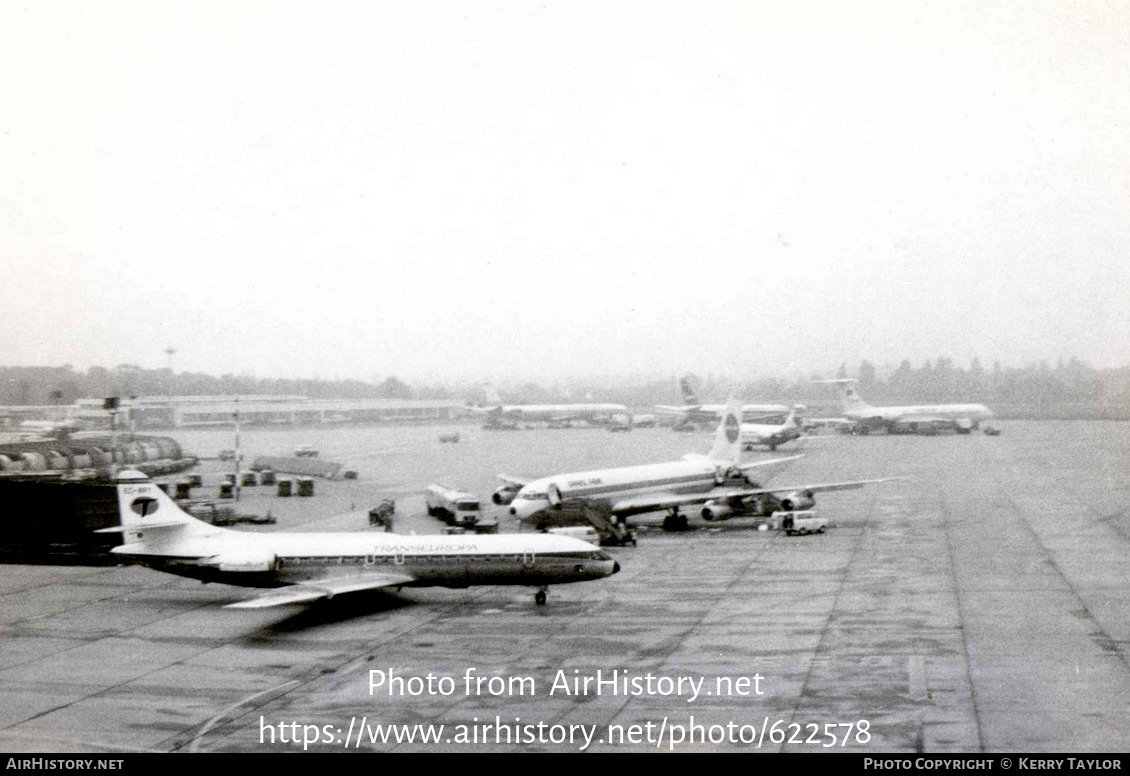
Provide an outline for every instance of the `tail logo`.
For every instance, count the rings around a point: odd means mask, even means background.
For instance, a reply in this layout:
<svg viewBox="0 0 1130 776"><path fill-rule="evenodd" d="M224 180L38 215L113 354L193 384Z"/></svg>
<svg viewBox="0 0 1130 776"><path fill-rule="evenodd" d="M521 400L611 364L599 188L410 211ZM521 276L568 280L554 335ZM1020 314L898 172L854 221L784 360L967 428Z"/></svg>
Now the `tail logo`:
<svg viewBox="0 0 1130 776"><path fill-rule="evenodd" d="M135 499L130 503L130 509L141 517L145 517L153 514L158 510L159 506L158 501L154 498L142 496Z"/></svg>
<svg viewBox="0 0 1130 776"><path fill-rule="evenodd" d="M740 425L735 415L728 413L725 419L724 429L726 438L729 443L733 443L738 440L740 433Z"/></svg>

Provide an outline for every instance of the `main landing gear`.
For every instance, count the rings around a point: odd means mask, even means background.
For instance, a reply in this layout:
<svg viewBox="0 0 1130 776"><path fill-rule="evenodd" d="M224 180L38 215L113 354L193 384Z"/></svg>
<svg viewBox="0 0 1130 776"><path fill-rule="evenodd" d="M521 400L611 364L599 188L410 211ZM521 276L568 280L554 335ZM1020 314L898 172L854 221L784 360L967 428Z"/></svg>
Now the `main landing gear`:
<svg viewBox="0 0 1130 776"><path fill-rule="evenodd" d="M546 604L548 587L544 586L540 586L535 593L535 603L539 606L543 606Z"/></svg>
<svg viewBox="0 0 1130 776"><path fill-rule="evenodd" d="M686 516L681 514L676 507L668 513L663 520L662 527L664 531L684 531L688 529L688 524Z"/></svg>

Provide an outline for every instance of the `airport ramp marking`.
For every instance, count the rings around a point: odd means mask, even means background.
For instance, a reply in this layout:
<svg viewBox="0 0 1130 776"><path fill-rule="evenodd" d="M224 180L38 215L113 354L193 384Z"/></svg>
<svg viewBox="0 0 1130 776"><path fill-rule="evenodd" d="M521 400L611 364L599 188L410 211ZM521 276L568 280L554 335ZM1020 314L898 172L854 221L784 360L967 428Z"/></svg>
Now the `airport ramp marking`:
<svg viewBox="0 0 1130 776"><path fill-rule="evenodd" d="M200 740L222 720L231 713L263 696L278 692L284 692L289 689L294 689L290 686L302 684L299 679L293 679L271 688L266 689L249 696L226 708L207 722L190 742L188 752L197 752Z"/></svg>
<svg viewBox="0 0 1130 776"><path fill-rule="evenodd" d="M915 701L923 701L931 699L927 687L925 660L924 656L918 655L908 656L907 662L908 668L908 693L910 698Z"/></svg>

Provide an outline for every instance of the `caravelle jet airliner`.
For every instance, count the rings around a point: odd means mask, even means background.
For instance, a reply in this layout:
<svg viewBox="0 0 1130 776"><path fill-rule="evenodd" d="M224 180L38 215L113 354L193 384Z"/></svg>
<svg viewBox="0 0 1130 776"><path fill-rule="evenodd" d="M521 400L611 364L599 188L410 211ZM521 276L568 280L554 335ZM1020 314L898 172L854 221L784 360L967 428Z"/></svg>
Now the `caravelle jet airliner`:
<svg viewBox="0 0 1130 776"><path fill-rule="evenodd" d="M982 404L950 404L874 407L865 402L854 386L855 379L843 378L816 382L832 383L837 386L845 418L856 423L856 429L862 433L883 429L889 433L933 433L942 428L967 434L979 427L980 420L992 419L994 413Z"/></svg>
<svg viewBox="0 0 1130 776"><path fill-rule="evenodd" d="M800 456L741 463L740 404L732 399L717 428L713 447L708 455L687 454L680 461L556 475L533 480L499 475L507 484L493 494L494 504L509 504L513 516L542 530L550 526L592 524L605 535L621 541L629 539L626 518L642 513L668 511L663 525L666 530L681 530L687 527L686 519L679 511L683 506L702 505L702 518L714 522L736 517L767 516L776 511L811 508L815 492L857 488L882 479L772 488L760 488L747 477L754 468L783 464Z"/></svg>
<svg viewBox="0 0 1130 776"><path fill-rule="evenodd" d="M246 533L206 524L183 511L170 497L138 471L124 471L118 477L120 525L99 532L122 532L125 541L111 552L155 569L200 580L257 588L275 588L270 594L228 605L232 608L258 608L328 599L341 594L384 588L431 586L462 588L472 585L524 585L536 587L535 602L545 604L548 585L599 579L619 572L619 564L600 549L576 538L549 534L471 535L402 535L387 533Z"/></svg>
<svg viewBox="0 0 1130 776"><path fill-rule="evenodd" d="M776 450L777 446L802 437L801 429L796 420L797 412L802 409L802 405L795 405L782 424L766 424L742 423L740 432L743 449L748 451L753 449L753 445L765 445L772 451Z"/></svg>

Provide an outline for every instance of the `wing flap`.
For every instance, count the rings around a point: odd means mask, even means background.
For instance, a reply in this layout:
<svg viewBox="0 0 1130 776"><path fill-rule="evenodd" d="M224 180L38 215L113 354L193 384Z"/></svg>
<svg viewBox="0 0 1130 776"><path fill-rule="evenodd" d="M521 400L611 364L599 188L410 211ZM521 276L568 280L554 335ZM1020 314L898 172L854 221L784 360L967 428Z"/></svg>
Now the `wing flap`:
<svg viewBox="0 0 1130 776"><path fill-rule="evenodd" d="M243 609L254 609L308 602L324 598L329 599L337 595L408 584L416 580L413 576L401 574L368 575L361 579L354 577L324 580L287 586L258 597L228 605L224 608Z"/></svg>

